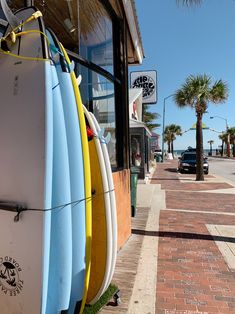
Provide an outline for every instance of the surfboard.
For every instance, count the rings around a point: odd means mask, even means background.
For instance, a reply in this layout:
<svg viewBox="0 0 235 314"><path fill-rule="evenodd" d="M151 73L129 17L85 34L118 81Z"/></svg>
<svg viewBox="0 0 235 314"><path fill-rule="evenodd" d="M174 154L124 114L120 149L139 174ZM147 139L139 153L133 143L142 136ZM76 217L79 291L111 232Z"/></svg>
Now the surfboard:
<svg viewBox="0 0 235 314"><path fill-rule="evenodd" d="M103 155L108 181L108 187L110 199L111 216L112 228L112 249L113 247L112 253L111 266L109 278L106 285L105 290L107 289L112 280L115 268L117 256L117 213L116 206L115 189L113 179L111 166L110 159L108 153L106 140L102 134L100 126L94 114L90 112L90 115L94 123L96 133L98 138L99 138Z"/></svg>
<svg viewBox="0 0 235 314"><path fill-rule="evenodd" d="M63 106L66 130L69 158L70 178L71 199L72 207L72 248L73 252L72 259L72 283L70 299L69 313L74 313L75 307L77 313L81 305L83 295L85 275L85 253L86 233L85 224L86 220L85 213L85 189L84 172L82 152L82 147L80 129L80 124L78 118L76 102L72 82L71 80L69 67L63 55L57 38L51 31L46 31L51 45L51 49L52 57L55 61L56 69L60 86Z"/></svg>
<svg viewBox="0 0 235 314"><path fill-rule="evenodd" d="M78 87L76 78L75 73L71 70L70 75L76 100L77 110L78 116L80 124L80 130L82 146L82 152L84 168L85 189L86 219L86 263L85 278L83 295L82 302L79 313L82 314L85 305L87 294L90 276L91 260L91 254L92 232L92 213L91 208L92 210L91 198L92 200L91 191L91 180L90 163L90 159L88 141L86 127L86 125L80 92ZM68 64L72 64L71 63L66 51L60 43L63 54Z"/></svg>
<svg viewBox="0 0 235 314"><path fill-rule="evenodd" d="M112 254L112 227L111 220L110 201L108 181L105 164L99 139L97 139L95 126L88 110L83 106L88 127L90 128L94 135L89 141L89 149L91 161L91 185L94 192L92 200L92 232L93 238L92 245L91 268L91 272L86 303L90 304L94 304L101 296L104 293L110 273Z"/></svg>
<svg viewBox="0 0 235 314"><path fill-rule="evenodd" d="M0 72L1 80L0 89L1 101L0 106L1 110L0 121L0 171L1 175L0 182L0 227L2 236L0 242L0 308L1 314L17 313L22 314L45 313L48 283L51 215L52 193L53 129L52 84L50 64L45 36L35 32L31 34L16 38L16 42L10 46L10 53L4 53L1 49L0 64ZM44 32L43 18L39 17L22 26L23 31L37 30ZM32 15L36 11L33 7L17 11L16 16L23 21ZM9 25L5 34L11 29ZM25 208L20 214L20 209Z"/></svg>
<svg viewBox="0 0 235 314"><path fill-rule="evenodd" d="M72 279L72 231L71 208L71 199L69 161L68 145L67 141L65 119L61 93L60 86L55 65L51 63L52 83L53 109L53 166L52 189L52 201L51 224L51 242L49 268L48 296L47 301L46 314L59 313L69 309L70 298Z"/></svg>

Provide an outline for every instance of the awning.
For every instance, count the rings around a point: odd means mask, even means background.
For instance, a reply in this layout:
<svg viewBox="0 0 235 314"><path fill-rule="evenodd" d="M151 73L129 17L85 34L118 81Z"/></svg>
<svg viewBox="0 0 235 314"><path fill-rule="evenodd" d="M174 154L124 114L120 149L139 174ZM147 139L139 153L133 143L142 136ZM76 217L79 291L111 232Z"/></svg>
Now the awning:
<svg viewBox="0 0 235 314"><path fill-rule="evenodd" d="M152 136L152 134L150 130L148 128L144 122L137 121L132 119L130 119L130 128L144 128L150 137Z"/></svg>

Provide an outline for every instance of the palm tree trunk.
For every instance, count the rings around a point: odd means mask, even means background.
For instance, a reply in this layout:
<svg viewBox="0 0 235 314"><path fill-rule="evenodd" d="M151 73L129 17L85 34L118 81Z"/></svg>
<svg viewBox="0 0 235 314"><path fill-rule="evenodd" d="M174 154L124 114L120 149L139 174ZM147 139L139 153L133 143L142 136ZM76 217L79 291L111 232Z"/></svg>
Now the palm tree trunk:
<svg viewBox="0 0 235 314"><path fill-rule="evenodd" d="M174 158L174 141L172 139L171 146L171 150L173 158Z"/></svg>
<svg viewBox="0 0 235 314"><path fill-rule="evenodd" d="M171 152L170 141L167 142L168 146L168 153L170 153Z"/></svg>
<svg viewBox="0 0 235 314"><path fill-rule="evenodd" d="M196 181L204 181L203 162L203 141L202 122L202 113L198 112L197 113L196 134Z"/></svg>
<svg viewBox="0 0 235 314"><path fill-rule="evenodd" d="M221 152L221 157L223 157L224 151L224 141L222 139Z"/></svg>
<svg viewBox="0 0 235 314"><path fill-rule="evenodd" d="M227 156L230 157L230 134L227 134Z"/></svg>

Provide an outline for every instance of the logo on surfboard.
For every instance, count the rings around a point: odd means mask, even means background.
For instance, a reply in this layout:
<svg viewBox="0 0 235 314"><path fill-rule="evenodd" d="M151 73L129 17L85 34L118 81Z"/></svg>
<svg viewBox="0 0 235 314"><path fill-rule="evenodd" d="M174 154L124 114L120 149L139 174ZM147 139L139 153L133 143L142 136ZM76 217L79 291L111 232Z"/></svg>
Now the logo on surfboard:
<svg viewBox="0 0 235 314"><path fill-rule="evenodd" d="M10 296L14 296L18 295L22 291L24 282L21 278L21 275L22 269L19 264L14 258L7 256L3 257L5 258L0 257L0 291Z"/></svg>

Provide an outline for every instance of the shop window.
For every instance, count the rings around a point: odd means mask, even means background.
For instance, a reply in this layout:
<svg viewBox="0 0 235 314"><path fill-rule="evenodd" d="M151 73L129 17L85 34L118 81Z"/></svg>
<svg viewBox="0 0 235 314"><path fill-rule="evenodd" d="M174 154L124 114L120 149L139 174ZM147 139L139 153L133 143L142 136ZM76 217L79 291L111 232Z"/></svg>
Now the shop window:
<svg viewBox="0 0 235 314"><path fill-rule="evenodd" d="M116 101L115 92L117 87L116 79L114 75L113 30L113 22L109 12L99 0L79 0L79 17L80 31L79 54L85 63L78 62L77 74L81 74L82 78L80 88L83 101L85 106L94 113L101 127L104 131L104 137L106 138L108 151L112 167L117 168L116 147L116 115L115 110Z"/></svg>
<svg viewBox="0 0 235 314"><path fill-rule="evenodd" d="M107 146L112 167L117 167L116 160L116 123L115 106L115 102L114 83L109 80L105 77L98 73L84 66L79 65L76 69L77 74L81 74L82 80L80 86L81 95L85 106L94 113L99 123L101 128L104 132L104 137L106 138Z"/></svg>
<svg viewBox="0 0 235 314"><path fill-rule="evenodd" d="M139 167L141 166L142 158L141 138L141 135L131 135L131 166L135 166Z"/></svg>
<svg viewBox="0 0 235 314"><path fill-rule="evenodd" d="M112 21L108 13L103 6L99 0L80 0L79 3L80 31L80 55L89 61L101 67L107 71L113 74L114 71L113 66L113 29Z"/></svg>

